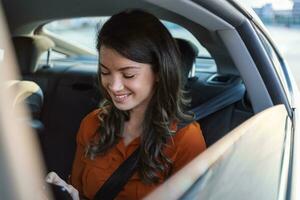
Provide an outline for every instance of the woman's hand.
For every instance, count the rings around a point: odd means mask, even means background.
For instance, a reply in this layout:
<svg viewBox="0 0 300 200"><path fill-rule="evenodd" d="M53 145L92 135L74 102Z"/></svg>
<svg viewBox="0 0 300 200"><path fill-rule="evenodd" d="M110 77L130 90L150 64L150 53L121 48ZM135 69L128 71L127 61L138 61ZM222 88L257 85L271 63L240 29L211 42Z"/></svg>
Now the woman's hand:
<svg viewBox="0 0 300 200"><path fill-rule="evenodd" d="M78 192L72 185L68 184L62 179L54 172L51 172L47 174L46 178L46 182L52 184L59 186L65 189L71 196L73 200L79 200L79 194Z"/></svg>

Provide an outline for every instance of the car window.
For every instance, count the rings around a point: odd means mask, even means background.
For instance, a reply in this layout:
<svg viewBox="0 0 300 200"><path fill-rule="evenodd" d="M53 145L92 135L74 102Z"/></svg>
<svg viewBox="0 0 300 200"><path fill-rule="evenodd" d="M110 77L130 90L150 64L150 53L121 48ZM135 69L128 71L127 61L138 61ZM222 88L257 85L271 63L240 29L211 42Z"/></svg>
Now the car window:
<svg viewBox="0 0 300 200"><path fill-rule="evenodd" d="M95 46L96 42L97 32L109 17L86 17L82 18L75 18L69 19L57 20L45 25L43 28L43 32L45 32L48 36L58 38L79 47L87 49L94 54L95 63L97 63L97 52ZM209 53L189 31L183 27L177 24L170 22L161 20L175 38L182 38L188 40L197 46L199 53L193 71L196 76L198 71L212 72L216 72L216 65L214 61ZM52 50L56 54L51 55L51 59L59 61L64 60L65 57L59 52ZM45 53L41 59L40 63L44 63L47 59L47 54Z"/></svg>
<svg viewBox="0 0 300 200"><path fill-rule="evenodd" d="M272 45L269 41L262 33L259 29L256 28L256 30L261 41L272 63L275 69L277 74L279 77L282 85L286 94L290 94L287 81L286 78L286 76L283 69L284 66L283 65L280 58L278 56L275 49L274 49ZM290 103L291 101L290 96L287 96L289 100Z"/></svg>
<svg viewBox="0 0 300 200"><path fill-rule="evenodd" d="M99 26L105 22L108 18L109 17L85 17L81 18L77 18L58 20L52 22L44 26L44 31L45 31L49 34L80 47L87 48L92 51L93 51L95 55L97 54L95 46L96 40L96 33L99 28Z"/></svg>

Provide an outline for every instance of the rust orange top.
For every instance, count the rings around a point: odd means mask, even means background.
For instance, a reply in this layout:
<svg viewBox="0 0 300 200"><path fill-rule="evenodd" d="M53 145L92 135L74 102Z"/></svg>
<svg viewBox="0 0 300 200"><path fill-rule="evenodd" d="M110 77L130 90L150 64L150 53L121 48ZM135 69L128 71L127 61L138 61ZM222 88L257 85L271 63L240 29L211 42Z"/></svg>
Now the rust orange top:
<svg viewBox="0 0 300 200"><path fill-rule="evenodd" d="M92 160L85 156L85 150L90 141L96 136L95 134L100 122L97 117L99 110L95 110L86 116L82 121L77 136L77 148L70 181L73 186L77 189L81 195L89 199L92 199L98 190L117 168L124 161L130 156L139 145L140 141L139 137L135 139L129 144L126 147L123 140L121 138L120 142L103 156L98 156ZM198 123L194 122L179 130L173 138L173 140L165 150L166 155L173 160L173 164L172 175L179 170L199 154L207 148L199 125ZM131 200L140 199L157 187L158 185L153 185L144 184L140 179L136 172L130 179L123 189L119 194L116 199L126 199Z"/></svg>

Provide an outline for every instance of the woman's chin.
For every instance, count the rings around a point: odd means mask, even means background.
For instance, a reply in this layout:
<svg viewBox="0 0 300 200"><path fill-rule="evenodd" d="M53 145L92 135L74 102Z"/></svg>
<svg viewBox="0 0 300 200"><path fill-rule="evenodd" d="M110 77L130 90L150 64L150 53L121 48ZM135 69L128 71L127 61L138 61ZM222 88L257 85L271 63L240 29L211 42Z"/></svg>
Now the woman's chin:
<svg viewBox="0 0 300 200"><path fill-rule="evenodd" d="M120 110L124 111L128 111L128 110L132 109L132 106L131 106L127 104L123 104L122 102L122 104L114 102L113 102L115 107Z"/></svg>

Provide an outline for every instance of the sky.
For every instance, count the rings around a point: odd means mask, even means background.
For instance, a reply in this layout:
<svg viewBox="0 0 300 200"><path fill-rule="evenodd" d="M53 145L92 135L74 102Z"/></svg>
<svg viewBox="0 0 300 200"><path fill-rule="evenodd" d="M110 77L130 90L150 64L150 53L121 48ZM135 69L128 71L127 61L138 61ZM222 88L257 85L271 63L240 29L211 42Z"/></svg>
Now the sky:
<svg viewBox="0 0 300 200"><path fill-rule="evenodd" d="M292 9L293 4L292 0L237 0L239 1L247 4L251 6L252 7L260 7L267 3L272 3L273 7L273 9L279 10L288 9Z"/></svg>

